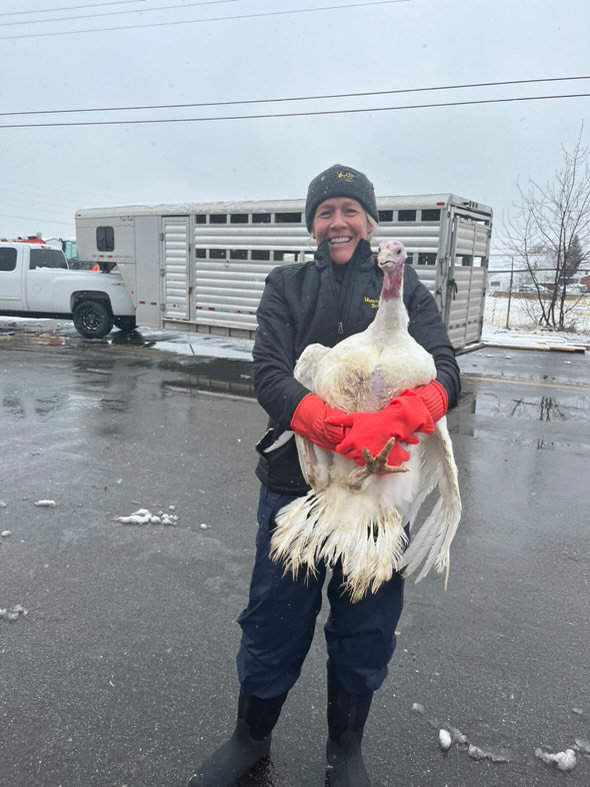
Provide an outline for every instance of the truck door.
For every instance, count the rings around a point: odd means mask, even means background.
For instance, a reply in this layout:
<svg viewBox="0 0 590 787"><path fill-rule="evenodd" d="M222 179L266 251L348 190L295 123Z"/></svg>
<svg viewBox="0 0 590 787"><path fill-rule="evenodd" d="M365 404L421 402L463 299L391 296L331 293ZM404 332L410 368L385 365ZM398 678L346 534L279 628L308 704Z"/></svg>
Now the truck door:
<svg viewBox="0 0 590 787"><path fill-rule="evenodd" d="M167 216L163 218L163 230L162 234L163 252L162 256L164 280L164 315L166 319L182 321L188 321L189 317L190 267L190 221L188 216L173 217Z"/></svg>
<svg viewBox="0 0 590 787"><path fill-rule="evenodd" d="M455 349L459 349L480 340L482 331L485 291L491 229L489 224L479 223L457 214L453 218L453 229L451 239L450 267L447 285L445 319L450 339Z"/></svg>
<svg viewBox="0 0 590 787"><path fill-rule="evenodd" d="M0 309L8 311L17 311L25 308L23 293L23 249L6 246L0 246Z"/></svg>
<svg viewBox="0 0 590 787"><path fill-rule="evenodd" d="M54 283L57 269L69 270L62 250L45 247L29 248L29 269L26 276L26 294L29 310L39 312L55 312L60 310L54 300L55 296ZM69 310L69 303L64 303L64 313Z"/></svg>

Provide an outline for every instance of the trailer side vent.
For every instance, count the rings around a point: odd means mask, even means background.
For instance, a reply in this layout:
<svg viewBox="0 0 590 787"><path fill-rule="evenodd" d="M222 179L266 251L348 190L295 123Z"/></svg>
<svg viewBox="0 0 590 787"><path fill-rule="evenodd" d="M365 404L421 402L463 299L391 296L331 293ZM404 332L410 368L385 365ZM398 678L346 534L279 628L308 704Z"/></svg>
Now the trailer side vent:
<svg viewBox="0 0 590 787"><path fill-rule="evenodd" d="M436 253L419 253L418 258L418 265L436 265Z"/></svg>
<svg viewBox="0 0 590 787"><path fill-rule="evenodd" d="M280 213L275 213L275 223L301 223L302 219L301 213L291 212L282 212Z"/></svg>
<svg viewBox="0 0 590 787"><path fill-rule="evenodd" d="M264 250L252 250L252 260L270 260L270 251Z"/></svg>
<svg viewBox="0 0 590 787"><path fill-rule="evenodd" d="M422 221L436 221L436 222L440 221L440 216L441 212L440 209L423 209L421 214L422 216Z"/></svg>
<svg viewBox="0 0 590 787"><path fill-rule="evenodd" d="M202 248L196 248L195 250L195 254L196 258L206 258L207 254L206 249Z"/></svg>
<svg viewBox="0 0 590 787"><path fill-rule="evenodd" d="M417 211L415 210L398 210L398 220L401 222L416 222Z"/></svg>
<svg viewBox="0 0 590 787"><path fill-rule="evenodd" d="M227 223L227 214L211 214L209 218L210 224L223 224Z"/></svg>
<svg viewBox="0 0 590 787"><path fill-rule="evenodd" d="M242 214L230 214L230 223L235 224L248 224L248 214Z"/></svg>
<svg viewBox="0 0 590 787"><path fill-rule="evenodd" d="M204 214L198 214L195 216L195 220L196 224L205 224L206 222L206 215Z"/></svg>
<svg viewBox="0 0 590 787"><path fill-rule="evenodd" d="M378 214L380 223L387 223L385 222L391 223L393 220L393 210L382 210L378 212Z"/></svg>
<svg viewBox="0 0 590 787"><path fill-rule="evenodd" d="M226 259L227 253L225 249L209 249L209 255L210 259Z"/></svg>
<svg viewBox="0 0 590 787"><path fill-rule="evenodd" d="M252 222L256 224L261 223L271 223L271 213L259 213L257 214L252 214Z"/></svg>
<svg viewBox="0 0 590 787"><path fill-rule="evenodd" d="M230 259L239 260L248 260L248 249L231 249L230 252Z"/></svg>
<svg viewBox="0 0 590 787"><path fill-rule="evenodd" d="M274 251L273 254L273 260L277 262L282 262L284 259L284 252L280 251Z"/></svg>

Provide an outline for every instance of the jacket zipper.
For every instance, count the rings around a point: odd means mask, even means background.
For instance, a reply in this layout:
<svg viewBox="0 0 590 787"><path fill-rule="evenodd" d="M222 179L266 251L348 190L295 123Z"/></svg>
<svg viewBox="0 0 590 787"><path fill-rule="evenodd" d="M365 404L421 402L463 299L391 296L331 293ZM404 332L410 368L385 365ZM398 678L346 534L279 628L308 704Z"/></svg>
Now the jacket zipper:
<svg viewBox="0 0 590 787"><path fill-rule="evenodd" d="M328 266L330 270L330 274L332 287L338 307L339 319L337 325L337 335L344 335L344 323L349 312L351 297L352 299L353 270L352 266L359 263L356 252L347 265L347 269L341 286L339 288L337 285L331 260L329 260Z"/></svg>
<svg viewBox="0 0 590 787"><path fill-rule="evenodd" d="M340 320L338 324L338 334L341 335L344 333L344 323L348 314L349 309L352 296L353 282L353 270L350 264L358 262L353 258L348 264L348 265L344 280L342 283L344 292L343 294L342 305L340 309Z"/></svg>

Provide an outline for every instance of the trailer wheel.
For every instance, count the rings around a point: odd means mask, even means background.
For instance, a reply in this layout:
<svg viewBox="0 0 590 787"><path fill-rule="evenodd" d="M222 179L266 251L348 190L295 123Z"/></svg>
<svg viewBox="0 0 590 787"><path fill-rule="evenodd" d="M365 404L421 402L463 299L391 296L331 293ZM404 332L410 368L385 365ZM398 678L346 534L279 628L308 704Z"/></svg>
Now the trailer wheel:
<svg viewBox="0 0 590 787"><path fill-rule="evenodd" d="M76 329L84 338L102 338L110 332L113 326L113 318L104 304L99 301L93 300L87 300L79 303L75 308L73 314L73 321Z"/></svg>
<svg viewBox="0 0 590 787"><path fill-rule="evenodd" d="M136 318L131 316L125 316L123 317L114 317L114 324L117 328L126 333L132 332L136 327Z"/></svg>

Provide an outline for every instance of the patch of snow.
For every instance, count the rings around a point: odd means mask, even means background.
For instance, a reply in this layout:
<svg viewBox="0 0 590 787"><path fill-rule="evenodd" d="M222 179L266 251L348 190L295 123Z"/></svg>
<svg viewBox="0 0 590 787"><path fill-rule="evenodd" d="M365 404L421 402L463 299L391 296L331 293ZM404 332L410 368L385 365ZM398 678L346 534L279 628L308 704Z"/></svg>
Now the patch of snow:
<svg viewBox="0 0 590 787"><path fill-rule="evenodd" d="M442 749L446 751L450 748L452 744L452 740L451 736L448 731L444 729L439 729L439 743Z"/></svg>
<svg viewBox="0 0 590 787"><path fill-rule="evenodd" d="M510 330L489 325L484 325L482 333L482 342L486 345L507 348L544 349L563 349L568 348L584 350L590 343L590 333L574 334L567 332L558 332L539 329L529 330Z"/></svg>
<svg viewBox="0 0 590 787"><path fill-rule="evenodd" d="M12 531L8 530L4 530L0 535L3 537L7 537L11 535L12 535Z"/></svg>
<svg viewBox="0 0 590 787"><path fill-rule="evenodd" d="M208 529L208 525L204 523L201 523L200 526L200 528L204 530Z"/></svg>
<svg viewBox="0 0 590 787"><path fill-rule="evenodd" d="M164 513L159 516L151 513L148 509L141 508L127 516L121 516L115 517L115 521L125 524L135 525L156 524L161 524L169 526L174 526L178 521L179 517L175 515Z"/></svg>
<svg viewBox="0 0 590 787"><path fill-rule="evenodd" d="M572 712L577 714L579 715L583 715L583 710L579 708L572 708Z"/></svg>
<svg viewBox="0 0 590 787"><path fill-rule="evenodd" d="M19 615L26 616L28 615L28 610L24 608L20 603L10 609L6 608L0 610L0 620L7 620L8 622L12 622L16 621L19 617Z"/></svg>
<svg viewBox="0 0 590 787"><path fill-rule="evenodd" d="M468 756L477 760L489 760L492 762L510 762L509 758L505 755L500 753L482 749L472 744L469 744L468 751Z"/></svg>
<svg viewBox="0 0 590 787"><path fill-rule="evenodd" d="M590 742L584 739L576 738L575 741L575 748L579 751L587 755L590 755Z"/></svg>
<svg viewBox="0 0 590 787"><path fill-rule="evenodd" d="M7 503L5 501L1 500L0 501L0 508L5 508L7 507Z"/></svg>
<svg viewBox="0 0 590 787"><path fill-rule="evenodd" d="M466 751L470 757L481 760L485 759L494 762L510 762L512 755L508 750L484 749L470 743L466 735L456 728L449 724L442 725L436 718L429 719L426 715L425 707L419 703L413 703L411 710L424 716L427 720L431 727L438 730L438 739L440 747L444 751L448 750L454 742L461 750Z"/></svg>
<svg viewBox="0 0 590 787"><path fill-rule="evenodd" d="M571 771L576 767L577 761L575 752L573 749L569 748L563 751L555 753L544 752L540 747L535 750L535 756L547 764L556 765L558 769L567 772Z"/></svg>
<svg viewBox="0 0 590 787"><path fill-rule="evenodd" d="M449 725L448 730L452 736L453 742L464 745L468 743L467 736L460 731L460 730Z"/></svg>
<svg viewBox="0 0 590 787"><path fill-rule="evenodd" d="M38 501L37 501L33 504L38 507L56 507L56 503L52 500L43 499Z"/></svg>
<svg viewBox="0 0 590 787"><path fill-rule="evenodd" d="M176 331L147 331L141 330L142 337L149 341L153 341L152 349L192 356L212 357L251 361L252 359L253 340L192 333L180 333Z"/></svg>

